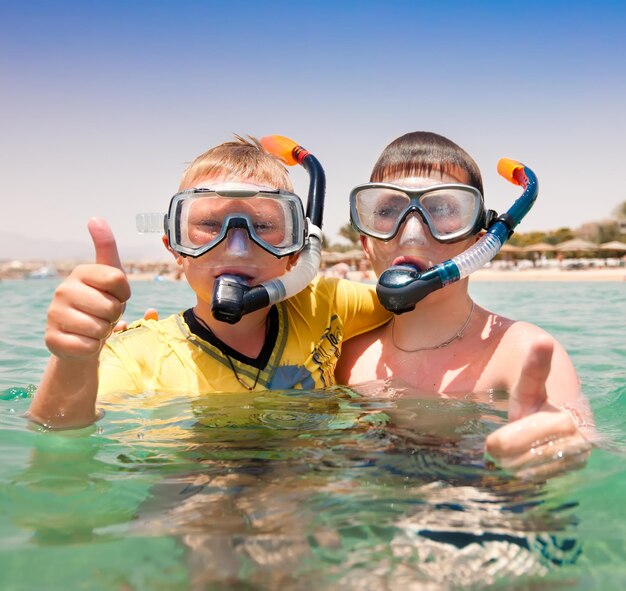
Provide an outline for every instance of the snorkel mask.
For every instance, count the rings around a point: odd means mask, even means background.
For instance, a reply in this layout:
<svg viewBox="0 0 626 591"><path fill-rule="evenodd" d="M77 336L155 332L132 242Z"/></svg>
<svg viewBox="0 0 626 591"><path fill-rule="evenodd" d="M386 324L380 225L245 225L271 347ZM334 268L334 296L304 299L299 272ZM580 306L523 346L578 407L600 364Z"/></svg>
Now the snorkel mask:
<svg viewBox="0 0 626 591"><path fill-rule="evenodd" d="M390 267L381 274L377 286L377 294L382 305L391 312L399 314L413 310L416 304L432 292L468 276L493 259L535 202L538 194L538 185L536 175L522 163L508 159L501 159L498 164L498 173L511 182L523 187L524 191L507 212L497 217L495 213L487 212L485 221L488 226L486 233L473 245L461 254L422 272L410 265L398 265ZM451 234L449 238L445 239L445 231L437 229L435 216L429 216L426 206L415 204L415 209L419 211L436 239L443 242L452 242L461 239ZM408 191L410 200L419 200L420 196L433 190ZM397 233L401 221L409 214L405 212L401 220L394 228L381 230L392 232L389 237L380 239L388 239ZM351 210L354 199L351 194ZM354 222L355 222L354 213L350 213ZM466 237L471 234L465 233L461 237ZM445 189L455 188L454 184ZM475 234L477 230L469 232Z"/></svg>
<svg viewBox="0 0 626 591"><path fill-rule="evenodd" d="M137 228L139 232L163 232L167 235L170 248L182 256L200 257L226 239L231 247L240 245L244 255L248 239L278 258L299 252L299 257L293 268L283 275L254 286L248 286L245 276L221 275L215 279L212 303L212 313L216 319L232 324L238 322L243 315L284 300L302 291L317 275L321 261L321 230L325 192L325 175L320 163L313 155L290 139L282 136L267 136L260 140L264 148L287 165L301 164L308 172L310 179L306 213L299 197L289 192L239 183L222 183L183 191L173 196L167 214L141 214L137 216Z"/></svg>
<svg viewBox="0 0 626 591"><path fill-rule="evenodd" d="M245 236L264 250L278 258L299 252L305 244L307 222L300 197L292 193L245 183L212 183L180 192L173 196L165 220L165 232L168 238L170 248L182 256L199 257L211 250L225 240L244 255L248 243Z"/></svg>
<svg viewBox="0 0 626 591"><path fill-rule="evenodd" d="M439 242L446 243L457 242L475 234L488 227L490 222L497 214L491 210L485 211L482 193L473 186L458 183L440 184L427 188L413 189L389 183L371 182L356 186L350 193L350 215L352 223L360 233L381 240L388 241L395 237L410 214L415 212L428 227L433 238Z"/></svg>

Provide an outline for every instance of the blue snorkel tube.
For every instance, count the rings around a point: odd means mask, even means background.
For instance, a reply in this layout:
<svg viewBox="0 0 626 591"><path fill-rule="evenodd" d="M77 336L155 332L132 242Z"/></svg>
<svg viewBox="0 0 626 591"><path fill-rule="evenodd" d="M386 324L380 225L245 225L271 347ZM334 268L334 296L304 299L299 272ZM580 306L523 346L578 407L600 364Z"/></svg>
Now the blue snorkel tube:
<svg viewBox="0 0 626 591"><path fill-rule="evenodd" d="M390 267L381 274L376 289L379 300L385 308L397 315L413 310L416 304L432 292L466 277L493 259L513 233L515 228L533 206L538 194L538 184L536 175L527 167L516 161L504 158L498 162L498 173L511 182L523 187L524 191L507 212L495 218L484 235L471 247L461 254L422 272L410 265L398 265Z"/></svg>
<svg viewBox="0 0 626 591"><path fill-rule="evenodd" d="M242 278L230 275L223 275L217 278L214 288L212 303L212 315L218 320L233 324L237 323L243 315L266 307L293 296L306 288L318 273L321 261L322 235L321 228L323 216L326 183L324 170L318 160L304 148L289 138L274 135L262 138L261 143L268 152L276 156L286 165L301 164L309 175L310 180L306 211L307 223L307 233L306 244L299 254L298 260L292 269L282 276L262 283L256 286L248 286Z"/></svg>

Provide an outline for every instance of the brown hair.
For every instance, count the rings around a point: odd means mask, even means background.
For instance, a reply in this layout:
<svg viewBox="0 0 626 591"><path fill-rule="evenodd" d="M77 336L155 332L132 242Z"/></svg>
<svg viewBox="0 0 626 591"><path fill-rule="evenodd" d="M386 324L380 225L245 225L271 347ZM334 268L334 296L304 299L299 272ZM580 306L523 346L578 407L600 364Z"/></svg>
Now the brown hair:
<svg viewBox="0 0 626 591"><path fill-rule="evenodd" d="M287 171L277 158L265 150L257 138L250 136L244 138L235 134L235 141L226 142L208 150L194 159L184 172L181 180L179 190L183 190L191 188L200 180L207 177L212 177L222 181L249 181L293 192L293 187Z"/></svg>
<svg viewBox="0 0 626 591"><path fill-rule="evenodd" d="M419 176L428 176L433 172L459 177L459 171L466 173L470 185L478 189L482 195L483 189L481 173L476 163L471 156L456 144L448 139L435 133L419 131L406 134L391 142L383 151L373 169L370 182L385 182L404 177Z"/></svg>

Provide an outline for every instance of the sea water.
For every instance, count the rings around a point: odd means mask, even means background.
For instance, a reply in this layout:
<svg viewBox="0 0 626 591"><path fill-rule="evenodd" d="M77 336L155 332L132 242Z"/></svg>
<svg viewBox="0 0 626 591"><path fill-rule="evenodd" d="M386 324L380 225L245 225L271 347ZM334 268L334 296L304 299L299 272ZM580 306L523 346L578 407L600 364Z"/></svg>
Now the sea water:
<svg viewBox="0 0 626 591"><path fill-rule="evenodd" d="M593 408L602 440L584 467L540 483L521 480L496 467L483 453L484 437L506 421L505 412L470 395L465 400L379 397L362 399L343 387L326 391L217 395L204 399L137 397L133 404L110 407L105 417L91 428L61 432L48 431L22 418L48 357L43 342L46 309L56 284L54 279L0 282L0 559L0 589L204 590L211 589L484 589L623 589L626 578L626 521L623 508L626 485L626 283L477 283L469 288L478 303L500 313L539 324L557 337L570 353ZM135 282L126 318L138 318L146 307L158 307L162 316L194 305L193 294L184 282ZM395 429L390 416L404 416L403 430Z"/></svg>

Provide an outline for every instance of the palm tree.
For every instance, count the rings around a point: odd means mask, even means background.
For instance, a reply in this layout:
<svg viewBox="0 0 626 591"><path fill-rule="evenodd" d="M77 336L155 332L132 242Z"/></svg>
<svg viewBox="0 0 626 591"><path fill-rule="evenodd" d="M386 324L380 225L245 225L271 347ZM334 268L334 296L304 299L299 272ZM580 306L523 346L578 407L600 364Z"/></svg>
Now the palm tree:
<svg viewBox="0 0 626 591"><path fill-rule="evenodd" d="M339 235L349 241L354 248L358 247L360 242L360 236L357 230L353 227L351 223L347 223L349 224L345 224L339 228L338 233Z"/></svg>
<svg viewBox="0 0 626 591"><path fill-rule="evenodd" d="M613 214L616 218L621 219L626 219L626 201L624 201L614 209Z"/></svg>

